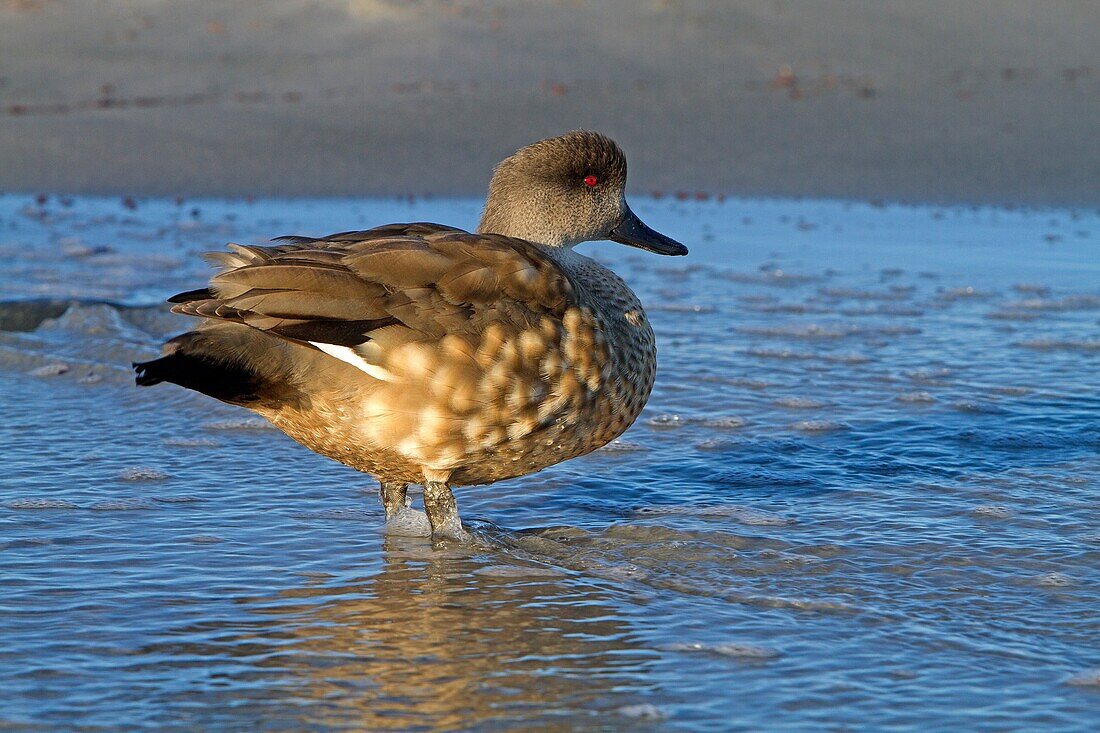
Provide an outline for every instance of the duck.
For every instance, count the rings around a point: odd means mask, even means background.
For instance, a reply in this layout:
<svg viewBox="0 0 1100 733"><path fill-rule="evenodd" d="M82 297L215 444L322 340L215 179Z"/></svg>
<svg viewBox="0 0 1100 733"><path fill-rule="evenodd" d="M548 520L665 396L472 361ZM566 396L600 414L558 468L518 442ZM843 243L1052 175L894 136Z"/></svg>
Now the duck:
<svg viewBox="0 0 1100 733"><path fill-rule="evenodd" d="M139 387L170 383L255 412L301 445L375 478L388 524L410 507L409 485L421 485L428 530L434 541L469 541L452 488L488 484L525 475L594 451L620 436L638 417L652 392L657 366L655 336L639 298L616 273L573 249L581 241L608 240L662 255L685 256L687 247L644 224L626 202L627 160L621 148L607 135L580 129L524 147L495 166L476 233L435 223L401 223L319 237L282 236L267 245L235 244L206 256L218 269L206 286L169 297L172 312L201 319L197 327L165 342L159 358L133 364Z"/></svg>

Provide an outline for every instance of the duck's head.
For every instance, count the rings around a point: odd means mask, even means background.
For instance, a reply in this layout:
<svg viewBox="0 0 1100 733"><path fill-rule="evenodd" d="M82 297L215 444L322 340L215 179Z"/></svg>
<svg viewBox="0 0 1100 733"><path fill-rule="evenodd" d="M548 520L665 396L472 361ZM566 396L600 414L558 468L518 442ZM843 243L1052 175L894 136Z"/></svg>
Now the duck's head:
<svg viewBox="0 0 1100 733"><path fill-rule="evenodd" d="M478 232L503 234L550 246L571 247L580 242L606 239L666 255L685 255L688 251L684 245L649 228L631 210L625 200L627 166L624 154L614 141L602 134L586 131L576 131L539 141L520 150L497 165L489 187L489 192Z"/></svg>

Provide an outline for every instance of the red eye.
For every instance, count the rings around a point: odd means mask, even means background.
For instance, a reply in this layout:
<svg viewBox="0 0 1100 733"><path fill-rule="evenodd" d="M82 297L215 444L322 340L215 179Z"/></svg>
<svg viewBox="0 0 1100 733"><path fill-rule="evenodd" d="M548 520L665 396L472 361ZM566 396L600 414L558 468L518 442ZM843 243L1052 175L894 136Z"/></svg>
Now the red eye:
<svg viewBox="0 0 1100 733"><path fill-rule="evenodd" d="M594 175L589 175L584 178L584 182L587 186L592 187L596 186L598 182L598 178Z"/></svg>

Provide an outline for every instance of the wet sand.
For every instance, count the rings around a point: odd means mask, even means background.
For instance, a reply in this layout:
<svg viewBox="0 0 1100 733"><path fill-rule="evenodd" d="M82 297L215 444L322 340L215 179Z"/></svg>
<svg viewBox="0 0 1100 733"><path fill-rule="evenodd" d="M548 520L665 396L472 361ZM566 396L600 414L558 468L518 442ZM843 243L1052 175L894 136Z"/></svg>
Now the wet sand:
<svg viewBox="0 0 1100 733"><path fill-rule="evenodd" d="M55 0L0 0L0 190L185 195L352 196L395 193L480 194L497 159L533 139L580 127L597 128L618 138L631 156L633 191L704 191L753 196L801 196L911 201L1097 205L1100 141L1094 128L1100 116L1100 5L1082 0L1046 2L692 2L619 0L551 3L331 0L222 4Z"/></svg>

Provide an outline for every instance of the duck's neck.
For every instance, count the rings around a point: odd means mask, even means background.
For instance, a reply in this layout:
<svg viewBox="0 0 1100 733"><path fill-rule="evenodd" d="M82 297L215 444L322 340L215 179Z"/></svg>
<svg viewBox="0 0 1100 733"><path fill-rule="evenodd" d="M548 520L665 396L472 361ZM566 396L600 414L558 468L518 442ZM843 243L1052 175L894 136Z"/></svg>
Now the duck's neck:
<svg viewBox="0 0 1100 733"><path fill-rule="evenodd" d="M560 226L551 226L551 222L555 220L552 202L544 195L533 194L518 187L513 187L494 179L490 186L489 195L478 226L478 233L493 233L522 239L549 247L570 247L577 243L568 239Z"/></svg>
<svg viewBox="0 0 1100 733"><path fill-rule="evenodd" d="M542 217L533 212L524 212L521 216L511 212L505 213L486 206L477 229L478 233L490 233L513 237L554 248L572 246L572 243L566 242L561 233L553 231Z"/></svg>

